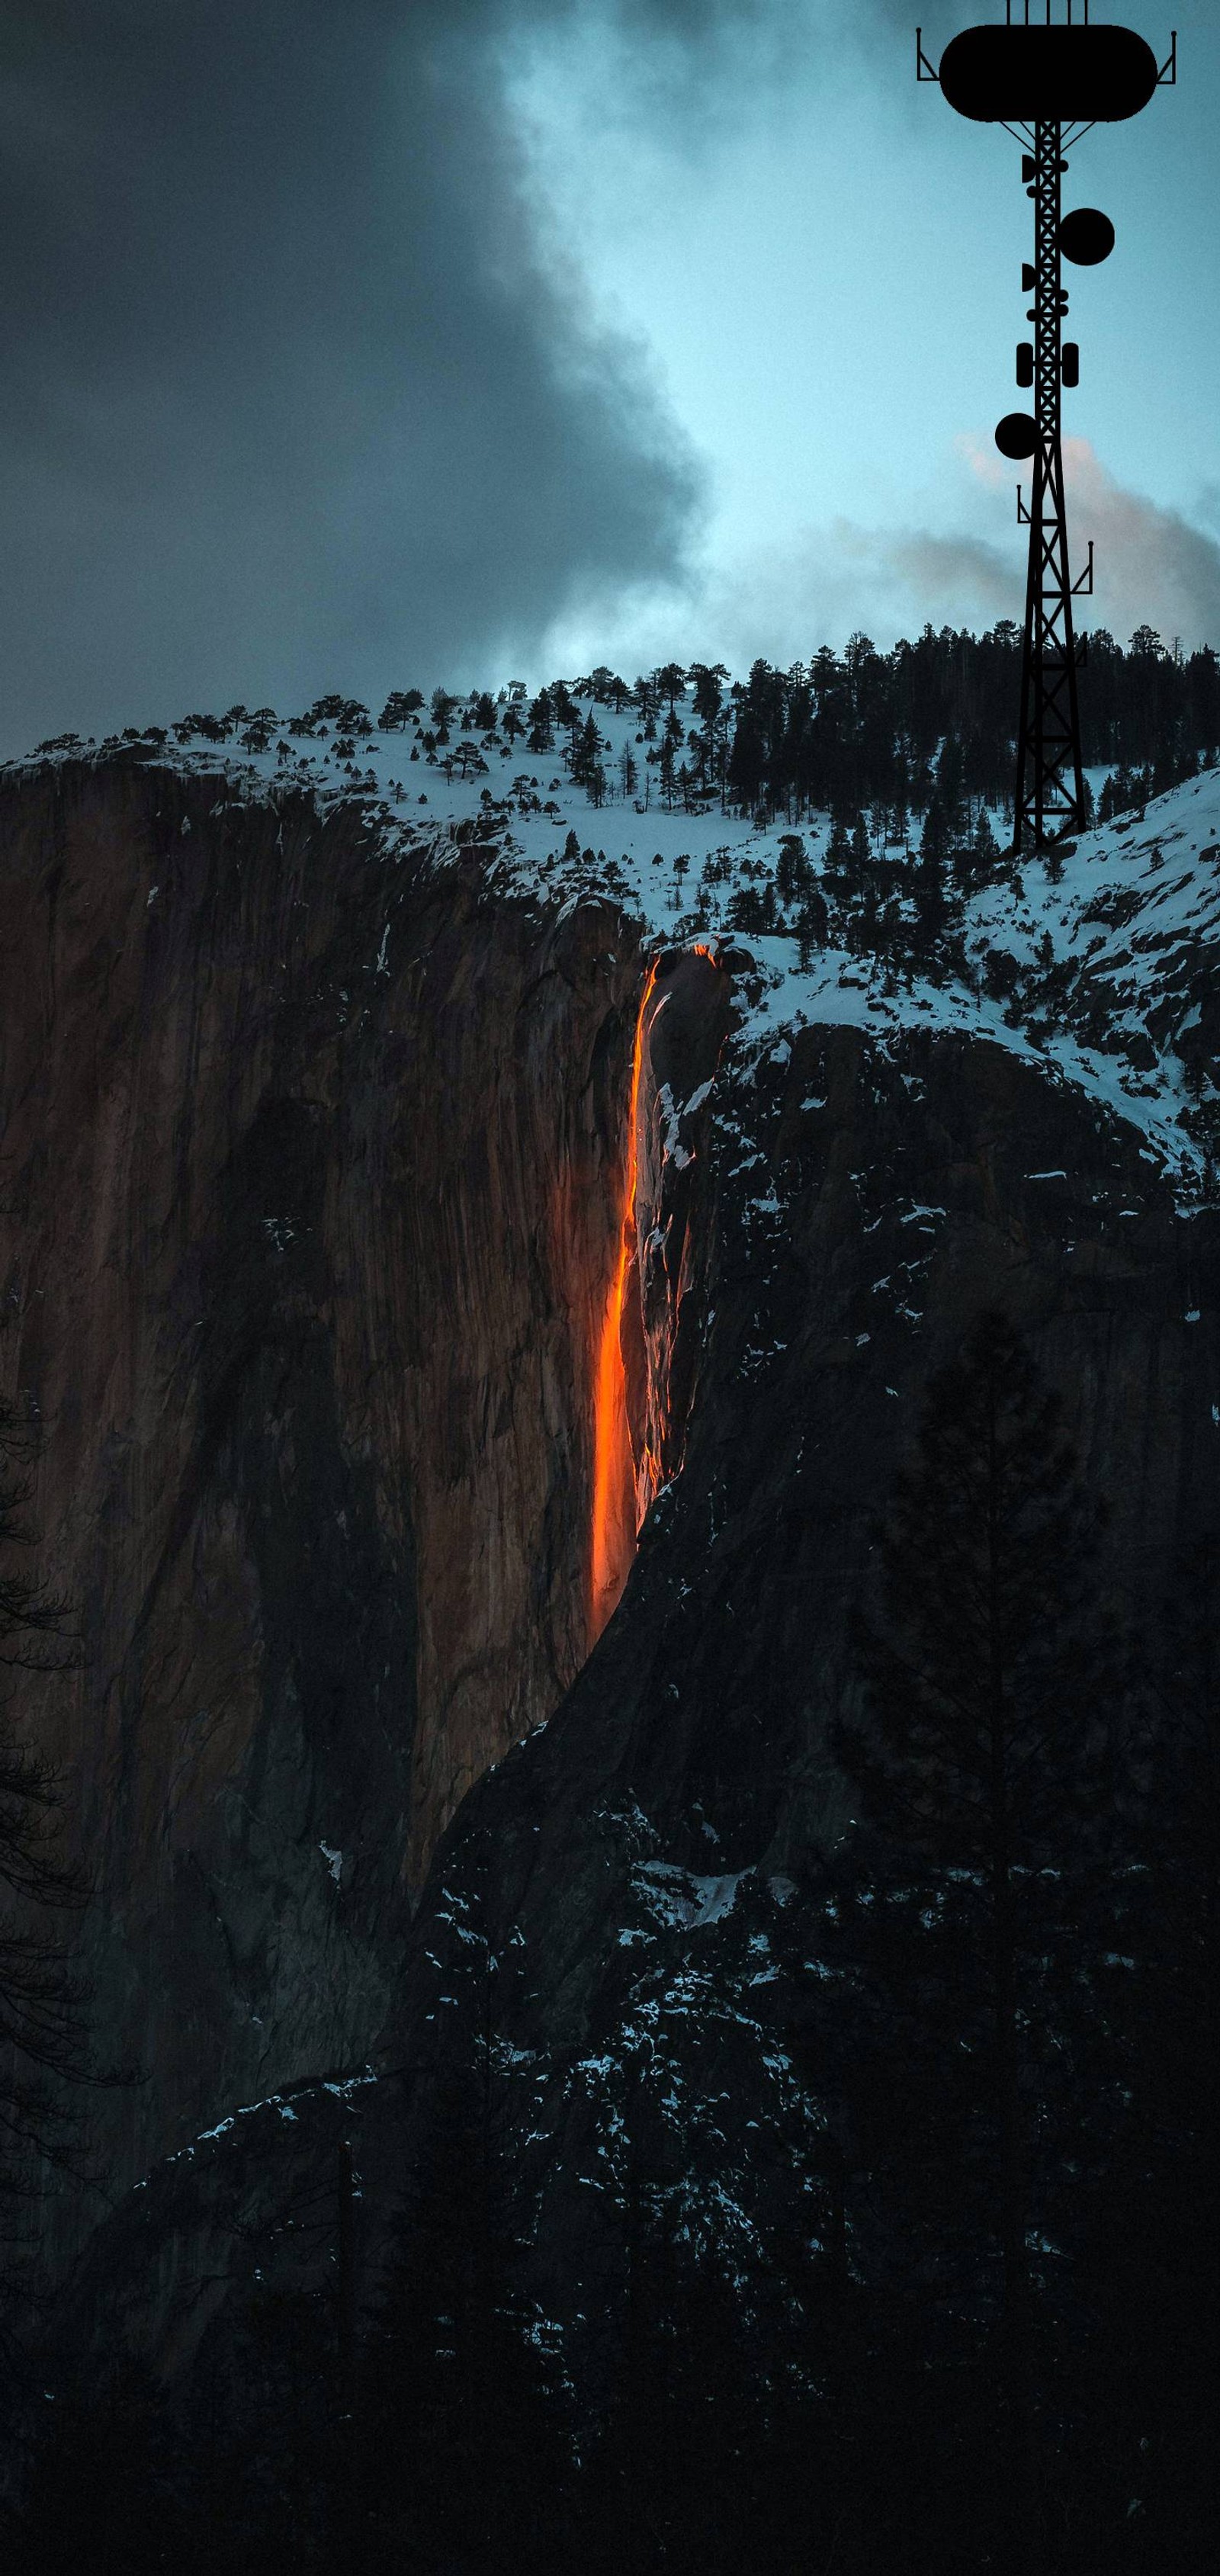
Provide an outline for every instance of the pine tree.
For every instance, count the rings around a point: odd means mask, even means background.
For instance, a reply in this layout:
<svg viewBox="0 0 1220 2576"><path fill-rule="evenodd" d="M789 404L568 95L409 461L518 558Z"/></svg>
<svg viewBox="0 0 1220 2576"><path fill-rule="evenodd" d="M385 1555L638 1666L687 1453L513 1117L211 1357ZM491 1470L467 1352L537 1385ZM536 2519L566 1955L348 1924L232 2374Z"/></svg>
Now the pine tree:
<svg viewBox="0 0 1220 2576"><path fill-rule="evenodd" d="M216 2545L205 2547L181 2501L180 2460L163 2390L139 2362L91 2357L45 2395L12 2563L29 2576L62 2576L73 2568L94 2576L151 2576L170 2567L186 2576L216 2564Z"/></svg>
<svg viewBox="0 0 1220 2576"><path fill-rule="evenodd" d="M554 709L550 693L545 688L540 690L528 708L529 728L527 747L532 753L539 755L552 749L554 742Z"/></svg>
<svg viewBox="0 0 1220 2576"><path fill-rule="evenodd" d="M653 680L645 675L637 675L633 693L640 716L643 738L650 742L656 738L656 718L659 702L657 690Z"/></svg>
<svg viewBox="0 0 1220 2576"><path fill-rule="evenodd" d="M799 960L803 969L808 967L816 950L823 948L829 944L829 921L825 899L815 882L807 890L802 898L797 920L797 932L799 944Z"/></svg>
<svg viewBox="0 0 1220 2576"><path fill-rule="evenodd" d="M852 876L852 857L851 836L846 819L840 811L834 817L823 864L823 881L827 897L838 907L849 901Z"/></svg>
<svg viewBox="0 0 1220 2576"><path fill-rule="evenodd" d="M1137 2496L1145 2566L1202 2567L1212 2551L1220 2496L1214 2425L1215 2393L1220 2380L1220 2249L1215 2220L1220 2181L1220 2119L1215 2078L1220 2038L1220 1538L1206 1530L1184 1555L1153 1640L1142 1793L1136 1813L1128 1922L1114 1945L1111 2014L1127 2039L1130 2115L1100 2190L1081 2269L1096 2312L1098 2361L1093 2373L1094 2436L1112 2493L1103 2502L1120 2515Z"/></svg>
<svg viewBox="0 0 1220 2576"><path fill-rule="evenodd" d="M417 688L406 691L393 691L389 693L377 720L379 730L403 730L411 716L425 704L422 694Z"/></svg>
<svg viewBox="0 0 1220 2576"><path fill-rule="evenodd" d="M929 958L942 936L947 922L946 870L950 849L949 826L940 792L935 789L928 807L921 834L919 861L914 877L914 890L918 916L917 943L920 956Z"/></svg>
<svg viewBox="0 0 1220 2576"><path fill-rule="evenodd" d="M595 808L605 802L606 778L602 758L605 744L591 710L589 715L573 734L573 747L570 766L573 783L583 786Z"/></svg>
<svg viewBox="0 0 1220 2576"><path fill-rule="evenodd" d="M918 2024L920 1983L940 1995L943 2080L949 2088L978 2085L974 2126L1001 2269L1001 2359L1010 2479L1010 2566L1023 2572L1037 2567L1031 2294L1027 2238L1035 2189L1035 2121L1045 2121L1049 2048L1080 1964L1080 1889L1095 1886L1109 1801L1111 1741L1123 1690L1121 1658L1093 1591L1100 1516L1081 1492L1056 1393L1042 1389L1023 1341L1002 1314L986 1313L970 1332L961 1360L931 1381L916 1465L900 1477L882 1543L883 1617L859 1632L872 1723L839 1725L834 1745L879 1829L931 1871L931 1894L916 1897L914 1924L927 1920L930 1943L905 1955Z"/></svg>
<svg viewBox="0 0 1220 2576"><path fill-rule="evenodd" d="M87 1993L72 1971L70 1945L55 1924L88 1901L85 1874L63 1857L60 1826L67 1800L63 1780L52 1764L23 1743L15 1727L18 1694L11 1687L0 1705L0 1927L0 2193L19 2202L31 2159L42 2157L72 2173L78 2169L82 2115L74 2095L81 2085L102 2081L88 2042ZM32 1494L32 1468L39 1446L36 1424L9 1406L0 1404L0 1673L43 1674L66 1670L78 1660L65 1605L22 1562L35 1540L24 1512Z"/></svg>
<svg viewBox="0 0 1220 2576"><path fill-rule="evenodd" d="M727 908L728 927L739 930L748 936L761 935L765 929L763 898L753 884L735 889L730 898Z"/></svg>
<svg viewBox="0 0 1220 2576"><path fill-rule="evenodd" d="M724 683L728 680L729 674L725 666L719 663L711 667L697 663L690 667L689 678L693 686L693 702L695 715L701 725L708 729L714 724L722 703Z"/></svg>
<svg viewBox="0 0 1220 2576"><path fill-rule="evenodd" d="M790 833L781 836L776 871L776 886L779 897L786 905L797 905L813 881L804 840L799 834Z"/></svg>
<svg viewBox="0 0 1220 2576"><path fill-rule="evenodd" d="M630 2129L615 2198L621 2234L621 2287L613 2316L616 2344L606 2415L584 2478L581 2561L607 2576L652 2576L654 2570L672 2568L677 2576L736 2576L757 2523L762 2436L756 2356L748 2353L740 2300L675 2187L649 2172L637 2136Z"/></svg>
<svg viewBox="0 0 1220 2576"><path fill-rule="evenodd" d="M570 2463L558 2397L518 2285L521 2251L510 2147L509 2066L500 2028L505 1993L514 1983L515 1952L498 1959L479 1927L480 1903L454 1897L452 1922L458 1935L445 1980L465 2028L429 2120L426 2148L407 2177L380 2306L364 2355L362 2461L377 2536L369 2552L371 2576L409 2562L435 2576L459 2566L470 2576L519 2576L542 2560L565 2514Z"/></svg>
<svg viewBox="0 0 1220 2576"><path fill-rule="evenodd" d="M967 896L994 882L1000 865L1000 850L986 805L980 804L967 853L958 853L957 874L962 893Z"/></svg>
<svg viewBox="0 0 1220 2576"><path fill-rule="evenodd" d="M962 742L955 734L949 734L943 743L936 769L937 794L944 819L948 849L954 846L964 837L966 826L964 802L964 763Z"/></svg>
<svg viewBox="0 0 1220 2576"><path fill-rule="evenodd" d="M659 698L667 701L671 719L675 716L677 699L684 691L687 677L685 669L676 663L670 663L659 667L653 675L653 682Z"/></svg>
<svg viewBox="0 0 1220 2576"><path fill-rule="evenodd" d="M949 856L950 838L948 819L942 797L937 787L933 792L926 811L920 837L920 855L924 870L942 872Z"/></svg>

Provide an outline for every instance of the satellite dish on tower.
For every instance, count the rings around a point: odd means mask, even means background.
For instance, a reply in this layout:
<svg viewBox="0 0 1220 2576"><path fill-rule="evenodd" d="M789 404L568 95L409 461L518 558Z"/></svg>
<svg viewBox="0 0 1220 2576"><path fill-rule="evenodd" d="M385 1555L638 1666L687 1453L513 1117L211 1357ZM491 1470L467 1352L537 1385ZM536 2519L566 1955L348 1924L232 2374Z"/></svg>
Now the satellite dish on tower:
<svg viewBox="0 0 1220 2576"><path fill-rule="evenodd" d="M946 99L955 110L971 120L1016 124L1029 120L1053 119L1063 124L1124 120L1142 111L1158 86L1158 66L1152 48L1134 31L1115 25L1010 24L969 28L950 41L939 62L939 80Z"/></svg>
<svg viewBox="0 0 1220 2576"><path fill-rule="evenodd" d="M1062 253L1073 264L1087 266L1099 264L1111 255L1115 241L1114 225L1102 211L1094 208L1078 208L1064 217L1059 228L1059 246Z"/></svg>
<svg viewBox="0 0 1220 2576"><path fill-rule="evenodd" d="M1037 444L1037 426L1033 416L1022 413L1011 413L1000 419L995 432L995 442L1001 453L1015 462L1026 459L1034 454Z"/></svg>

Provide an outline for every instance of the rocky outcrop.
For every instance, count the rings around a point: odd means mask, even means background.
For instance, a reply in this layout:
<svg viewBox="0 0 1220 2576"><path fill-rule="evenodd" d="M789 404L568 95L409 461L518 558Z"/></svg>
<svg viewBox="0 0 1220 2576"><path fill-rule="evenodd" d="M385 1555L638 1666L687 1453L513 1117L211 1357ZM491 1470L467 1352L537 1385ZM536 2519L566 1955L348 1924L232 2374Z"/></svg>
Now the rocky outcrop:
<svg viewBox="0 0 1220 2576"><path fill-rule="evenodd" d="M21 1721L62 1766L97 1894L84 1936L106 2056L146 2075L102 2104L99 2156L118 2191L229 2106L370 2048L398 1990L413 1890L463 1793L561 1698L588 1651L591 1372L619 1219L624 1095L639 976L635 938L605 902L558 917L488 893L480 850L433 836L383 838L359 809L156 766L132 758L45 766L4 784L0 824L3 1373L42 1414L39 1569L79 1609L80 1673L23 1698Z"/></svg>
<svg viewBox="0 0 1220 2576"><path fill-rule="evenodd" d="M630 1268L621 1331L633 1459L637 1527L659 1492L680 1470L706 1340L708 1267L713 1238L708 1195L703 1186L711 1131L713 1086L734 1013L732 972L711 947L661 953L643 1016L643 1056L636 1114L637 1165Z"/></svg>
<svg viewBox="0 0 1220 2576"><path fill-rule="evenodd" d="M672 1346L698 1315L698 1358L683 1428L683 1463L653 1508L620 1606L553 1717L472 1791L439 1847L370 2075L343 2114L366 2182L359 2264L369 2297L404 2173L431 2146L478 2032L493 2015L498 2125L529 2219L531 2281L544 2315L560 2323L579 2384L595 2380L607 2289L622 2273L624 2139L647 2174L690 2196L690 2225L729 2231L735 2275L764 2297L757 2245L783 2218L785 2193L817 2191L809 2166L818 2078L802 2037L811 1977L801 1889L847 1816L846 1790L827 1753L827 1723L857 1692L847 1613L868 1579L869 1525L911 1440L922 1387L983 1304L1003 1304L1062 1393L1085 1473L1112 1501L1107 1572L1135 1616L1158 1594L1168 1557L1214 1503L1220 1396L1215 1216L1184 1221L1129 1130L998 1046L951 1035L910 1033L888 1049L850 1027L791 1030L765 1048L724 1030L722 992L684 966L693 1048L720 1052L714 1092L688 1114L701 1194L680 1250L678 1155L667 1109L700 1091L689 1056L651 1051L643 1241L692 1283ZM133 2342L169 2373L234 2332L255 2272L318 2287L329 2253L284 2238L281 2216L303 2173L334 2190L337 2094L318 2086L293 2097L291 2124L266 2107L256 2169L247 2129L158 2174L98 2235L63 2310L68 2332L104 2339L123 2315ZM671 1310L654 1279L645 1300L655 1330ZM200 2285L225 2274L205 2317Z"/></svg>
<svg viewBox="0 0 1220 2576"><path fill-rule="evenodd" d="M64 1766L97 1893L84 1937L106 2054L148 2078L104 2098L98 2146L116 2205L53 2204L45 2239L53 2275L89 2234L58 2319L67 2343L131 2348L178 2382L240 2332L255 2283L320 2286L334 2246L326 2225L293 2233L285 2212L335 2200L349 2135L364 2179L358 2265L369 2294L406 2165L434 2146L478 2029L494 2028L498 2127L531 2217L533 2287L575 2350L621 2257L622 2142L740 2235L740 2264L781 2169L800 2187L818 2071L802 2064L803 1888L847 1813L827 1726L857 1691L847 1614L868 1577L870 1525L911 1440L923 1386L983 1304L1005 1305L1060 1388L1088 1479L1111 1498L1108 1572L1138 1617L1180 1539L1213 1508L1220 1409L1215 1213L1184 1218L1140 1135L1030 1057L949 1029L768 1028L747 957L660 953L642 1018L640 933L603 899L544 904L501 887L476 843L383 831L361 808L128 759L44 767L2 790L4 1378L42 1408L41 1570L80 1607L81 1670L23 1701L22 1723ZM592 1577L595 1402L617 1262L624 1489L652 1502L624 1591L603 1633Z"/></svg>

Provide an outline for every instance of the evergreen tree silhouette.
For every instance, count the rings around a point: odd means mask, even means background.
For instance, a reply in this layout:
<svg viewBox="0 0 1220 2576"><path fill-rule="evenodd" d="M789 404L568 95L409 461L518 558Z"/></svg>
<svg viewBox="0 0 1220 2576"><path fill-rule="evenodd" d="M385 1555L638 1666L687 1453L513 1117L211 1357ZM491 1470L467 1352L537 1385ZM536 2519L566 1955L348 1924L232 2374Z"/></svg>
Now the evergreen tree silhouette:
<svg viewBox="0 0 1220 2576"><path fill-rule="evenodd" d="M834 816L824 857L822 881L826 897L840 915L850 906L853 878L851 833L845 816L840 812Z"/></svg>
<svg viewBox="0 0 1220 2576"><path fill-rule="evenodd" d="M680 2211L681 2188L647 2173L636 2138L630 2136L618 2201L623 2247L617 2354L607 2415L589 2458L582 2491L582 2559L603 2576L651 2576L654 2570L674 2570L676 2576L730 2576L741 2567L756 2525L766 2447L758 2384L758 2355L751 2352L739 2300L711 2251Z"/></svg>
<svg viewBox="0 0 1220 2576"><path fill-rule="evenodd" d="M931 1381L915 1465L900 1477L881 1541L882 1616L857 1630L871 1724L840 1723L833 1742L876 1827L932 1874L905 1909L905 1936L887 1962L914 2030L933 1999L947 2046L930 2050L947 2090L926 2105L944 2137L954 2091L973 2125L1000 2268L1001 2361L1009 2476L1007 2563L1023 2573L1038 2566L1029 2231L1036 2186L1035 2147L1048 2096L1047 2043L1057 2042L1050 1988L1070 1989L1077 1963L1081 1893L1102 1875L1113 1778L1112 1730L1123 1696L1125 1665L1115 1632L1098 1607L1095 1579L1099 1514L1080 1489L1057 1394L1041 1385L1021 1336L1001 1313L986 1312L970 1331L961 1359ZM948 2194L967 2190L961 2170L945 2176ZM903 1903L890 1919L903 1930Z"/></svg>
<svg viewBox="0 0 1220 2576"><path fill-rule="evenodd" d="M570 767L573 783L584 787L592 803L597 807L605 800L606 778L602 758L606 745L591 710L589 715L574 733Z"/></svg>
<svg viewBox="0 0 1220 2576"><path fill-rule="evenodd" d="M919 861L913 878L918 915L916 946L921 959L929 960L944 930L947 918L946 874L951 848L949 821L939 789L933 793L922 828Z"/></svg>
<svg viewBox="0 0 1220 2576"><path fill-rule="evenodd" d="M965 768L965 757L962 743L957 735L951 733L946 736L936 767L937 792L946 832L946 851L954 847L966 836L966 818L963 789Z"/></svg>
<svg viewBox="0 0 1220 2576"><path fill-rule="evenodd" d="M967 849L959 849L956 856L955 871L962 893L967 897L994 882L1001 865L1000 850L987 808L980 804Z"/></svg>
<svg viewBox="0 0 1220 2576"><path fill-rule="evenodd" d="M1220 2252L1215 2219L1220 2180L1220 2121L1215 2074L1220 2031L1220 1538L1210 1529L1187 1549L1165 1608L1151 1658L1154 1686L1144 1747L1145 1770L1136 1826L1129 1917L1115 1951L1115 2017L1127 2038L1131 2115L1099 2192L1082 2268L1098 2321L1088 2395L1098 2457L1091 2464L1096 2517L1123 2529L1122 2567L1202 2569L1213 2551L1219 2495L1214 2405L1220 2381Z"/></svg>
<svg viewBox="0 0 1220 2576"><path fill-rule="evenodd" d="M540 690L528 708L529 726L527 749L538 755L553 749L555 711L551 695L545 688Z"/></svg>
<svg viewBox="0 0 1220 2576"><path fill-rule="evenodd" d="M389 693L377 720L379 730L403 730L412 715L424 705L423 695L417 688L406 691L393 691Z"/></svg>
<svg viewBox="0 0 1220 2576"><path fill-rule="evenodd" d="M684 692L687 675L684 667L676 663L668 663L659 667L653 674L653 682L659 697L667 702L671 718L675 715L677 698Z"/></svg>
<svg viewBox="0 0 1220 2576"><path fill-rule="evenodd" d="M123 2080L99 2067L89 2043L89 1991L74 1972L72 1944L63 1926L89 1899L86 1872L63 1855L62 1832L68 1793L56 1767L22 1740L18 1727L20 1683L10 1680L0 1699L0 2225L11 2239L21 2235L20 2203L35 2187L39 2160L79 2179L83 2149L82 2088ZM5 1404L0 1407L0 1677L67 1671L79 1660L65 1601L48 1590L28 1561L36 1540L26 1516L40 1442L35 1420Z"/></svg>
<svg viewBox="0 0 1220 2576"><path fill-rule="evenodd" d="M475 2576L506 2576L548 2566L566 2515L570 2464L560 2404L532 2314L518 2290L520 2251L503 2090L499 1979L512 1969L494 1959L481 1935L473 1934L458 1985L466 2042L432 2107L425 2151L407 2179L380 2303L363 2361L362 2478L371 2525L369 2576L409 2563L424 2576L445 2576L457 2566Z"/></svg>
<svg viewBox="0 0 1220 2576"><path fill-rule="evenodd" d="M29 2576L64 2576L67 2570L89 2570L89 2576L192 2576L218 2563L208 2536L200 2531L182 2502L180 2444L161 2391L149 2371L137 2363L90 2357L43 2398L40 2437L22 2512L12 2563Z"/></svg>

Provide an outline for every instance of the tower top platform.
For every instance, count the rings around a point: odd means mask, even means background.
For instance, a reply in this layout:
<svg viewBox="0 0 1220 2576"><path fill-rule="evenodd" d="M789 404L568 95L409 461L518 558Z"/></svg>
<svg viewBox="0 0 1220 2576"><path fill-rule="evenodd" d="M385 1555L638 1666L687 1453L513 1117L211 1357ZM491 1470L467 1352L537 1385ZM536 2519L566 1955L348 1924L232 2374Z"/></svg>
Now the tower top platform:
<svg viewBox="0 0 1220 2576"><path fill-rule="evenodd" d="M1116 24L974 26L952 39L941 56L938 79L948 103L967 119L1016 124L1052 119L1063 124L1119 121L1137 114L1148 104L1158 84L1158 66L1151 48L1137 33Z"/></svg>

